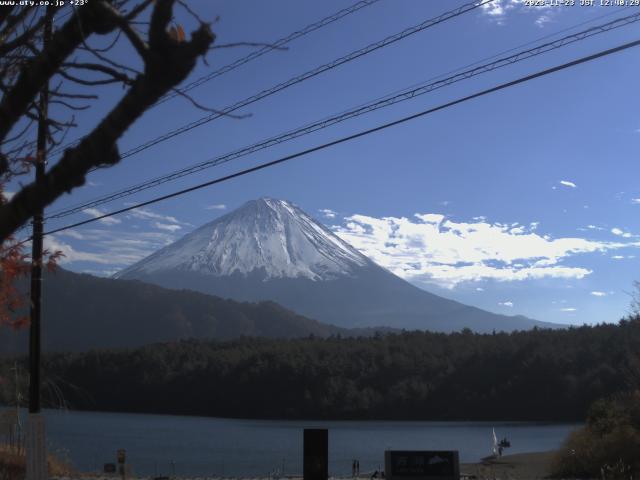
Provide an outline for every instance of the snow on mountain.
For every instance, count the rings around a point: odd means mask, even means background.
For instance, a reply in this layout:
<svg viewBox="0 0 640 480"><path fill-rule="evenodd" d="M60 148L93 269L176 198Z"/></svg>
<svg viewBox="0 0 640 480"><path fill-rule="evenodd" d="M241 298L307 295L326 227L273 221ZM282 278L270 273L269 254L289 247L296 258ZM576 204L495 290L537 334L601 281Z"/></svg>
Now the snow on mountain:
<svg viewBox="0 0 640 480"><path fill-rule="evenodd" d="M238 209L197 229L180 240L158 251L140 262L116 275L118 277L132 277L138 275L152 275L156 272L171 270L187 271L216 276L226 276L238 273L243 275L258 273L266 280L276 278L306 278L312 280L329 280L344 275L349 276L359 267L369 266L372 262L368 258L339 238L296 206L287 201L268 198L263 198L248 202Z"/></svg>
<svg viewBox="0 0 640 480"><path fill-rule="evenodd" d="M384 327L452 331L468 327L481 332L530 328L534 326L545 327L550 325L522 317L510 317L489 312L429 293L412 285L371 261L293 204L280 200L264 198L247 203L238 209L196 230L118 274L118 278L137 280L179 290L191 290L240 301L273 301L306 317L342 327Z"/></svg>

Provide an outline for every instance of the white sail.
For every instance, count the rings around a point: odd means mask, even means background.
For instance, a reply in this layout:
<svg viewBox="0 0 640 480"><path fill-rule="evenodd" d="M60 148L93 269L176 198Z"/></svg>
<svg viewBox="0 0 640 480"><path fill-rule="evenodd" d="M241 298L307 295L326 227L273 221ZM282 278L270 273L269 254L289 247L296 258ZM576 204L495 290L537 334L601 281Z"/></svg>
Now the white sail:
<svg viewBox="0 0 640 480"><path fill-rule="evenodd" d="M498 455L498 444L495 428L493 428L493 453L494 455Z"/></svg>

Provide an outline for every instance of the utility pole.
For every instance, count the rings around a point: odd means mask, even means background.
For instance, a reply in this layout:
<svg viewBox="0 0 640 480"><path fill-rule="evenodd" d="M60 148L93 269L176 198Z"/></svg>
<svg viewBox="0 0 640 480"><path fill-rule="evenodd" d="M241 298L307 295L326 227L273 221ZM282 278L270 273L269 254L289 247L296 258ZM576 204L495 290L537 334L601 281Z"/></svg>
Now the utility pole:
<svg viewBox="0 0 640 480"><path fill-rule="evenodd" d="M29 390L29 414L27 423L26 456L26 480L46 480L48 476L47 466L45 422L40 412L40 390L41 314L42 266L43 238L43 209L41 208L33 216L31 291L29 358L29 371L30 375ZM35 165L35 178L36 184L41 184L45 175L46 162L47 132L49 85L48 80L40 93L37 141L37 151ZM43 51L47 48L52 36L53 6L46 6L45 21L43 36Z"/></svg>
<svg viewBox="0 0 640 480"><path fill-rule="evenodd" d="M22 424L20 416L20 411L21 397L19 385L19 368L17 362L14 362L14 366L12 369L15 373L15 395L16 403L14 433L17 449L18 455L20 455L22 448L23 443L22 440Z"/></svg>

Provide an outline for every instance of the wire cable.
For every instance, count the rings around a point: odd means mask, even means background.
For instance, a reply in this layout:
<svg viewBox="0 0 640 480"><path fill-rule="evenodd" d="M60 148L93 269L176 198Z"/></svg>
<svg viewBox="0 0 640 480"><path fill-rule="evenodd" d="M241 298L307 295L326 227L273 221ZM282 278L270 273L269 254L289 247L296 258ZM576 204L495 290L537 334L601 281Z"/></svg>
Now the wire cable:
<svg viewBox="0 0 640 480"><path fill-rule="evenodd" d="M237 102L218 111L207 115L180 127L169 131L157 137L135 147L121 154L121 159L130 157L158 144L194 129L215 120L226 116L238 110L300 83L371 53L424 30L479 8L483 5L496 0L482 0L467 3L453 10L448 11L407 29L366 46L306 72L296 76ZM99 169L95 168L90 171Z"/></svg>
<svg viewBox="0 0 640 480"><path fill-rule="evenodd" d="M120 199L206 169L210 168L300 137L356 117L409 100L460 81L519 62L608 31L640 21L640 11L588 29L514 54L489 63L483 64L437 81L401 91L341 113L306 125L234 151L138 184L81 204L48 215L46 219L61 218Z"/></svg>
<svg viewBox="0 0 640 480"><path fill-rule="evenodd" d="M151 108L153 108L171 99L218 77L230 72L274 50L280 49L295 40L333 23L364 8L374 4L381 0L360 0L354 4L307 26L286 36L279 39L272 43L252 52L247 55L221 67L216 70L193 81L185 86L165 95L156 102ZM55 155L67 149L80 143L84 137L81 137L53 150L49 155Z"/></svg>
<svg viewBox="0 0 640 480"><path fill-rule="evenodd" d="M292 33L287 36L277 40L272 44L267 45L239 59L193 81L178 90L178 92L173 92L162 97L156 104L157 105L188 91L231 71L273 50L278 49L295 40L310 33L373 4L380 0L362 0L350 6L305 27L301 30Z"/></svg>
<svg viewBox="0 0 640 480"><path fill-rule="evenodd" d="M203 188L217 184L271 167L362 137L393 127L459 104L545 76L616 53L635 47L640 45L640 39L611 48L565 63L489 88L396 120L350 135L268 162L221 177L184 189L133 205L93 218L71 224L45 232L43 235L49 235L91 223L129 211L183 195Z"/></svg>

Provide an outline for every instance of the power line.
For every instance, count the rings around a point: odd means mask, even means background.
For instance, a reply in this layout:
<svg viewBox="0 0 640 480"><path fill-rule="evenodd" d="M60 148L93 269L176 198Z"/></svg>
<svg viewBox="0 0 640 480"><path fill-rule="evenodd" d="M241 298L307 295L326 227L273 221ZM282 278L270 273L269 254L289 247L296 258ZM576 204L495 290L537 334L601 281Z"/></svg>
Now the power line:
<svg viewBox="0 0 640 480"><path fill-rule="evenodd" d="M354 4L307 26L288 35L279 39L272 43L252 52L247 55L219 68L212 72L197 79L176 91L167 94L157 101L151 108L156 106L216 78L232 71L239 67L256 59L274 50L281 48L295 40L333 23L366 7L374 4L381 0L360 0ZM84 137L81 137L51 151L52 156L67 149L80 143Z"/></svg>
<svg viewBox="0 0 640 480"><path fill-rule="evenodd" d="M173 92L164 96L155 104L157 105L188 91L231 71L275 49L278 49L295 40L351 14L356 12L379 1L380 0L362 0L347 8L341 10L335 13L305 27L301 30L292 33L287 36L275 41L274 43L266 46L212 72L197 79L178 90L178 92Z"/></svg>
<svg viewBox="0 0 640 480"><path fill-rule="evenodd" d="M293 86L317 76L370 53L378 50L412 35L476 9L485 4L490 3L496 0L481 0L467 3L453 10L448 11L407 29L361 48L339 58L296 76L244 99L213 113L207 115L180 127L169 131L129 150L120 155L121 159L127 158L143 151L153 146L196 128L219 118L227 116L239 109L245 107ZM92 171L98 170L95 167Z"/></svg>
<svg viewBox="0 0 640 480"><path fill-rule="evenodd" d="M407 122L468 101L563 70L640 45L640 40L636 40L605 50L510 81L414 114L329 142L265 163L221 177L184 189L133 205L96 217L48 231L43 235L49 235L97 221L129 211L156 203L236 178L286 162L340 144Z"/></svg>
<svg viewBox="0 0 640 480"><path fill-rule="evenodd" d="M640 12L628 16L615 19L607 23L589 28L585 30L499 59L493 62L480 65L440 80L401 91L341 113L304 126L240 149L144 182L76 206L50 214L47 219L61 218L140 192L177 179L239 158L294 139L376 110L409 100L460 81L516 63L617 28L640 21Z"/></svg>
<svg viewBox="0 0 640 480"><path fill-rule="evenodd" d="M371 101L381 100L413 88L423 85L428 82L434 81L462 71L493 59L495 59L517 50L557 36L561 34L578 28L590 23L609 17L622 11L632 9L632 5L615 10L609 12L581 22L526 42L475 61L471 63L432 77L426 80L414 84L377 98ZM370 102L358 105L358 107L363 106ZM348 111L346 110L340 113Z"/></svg>

